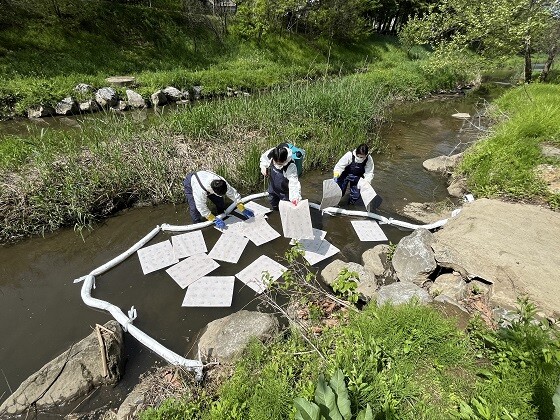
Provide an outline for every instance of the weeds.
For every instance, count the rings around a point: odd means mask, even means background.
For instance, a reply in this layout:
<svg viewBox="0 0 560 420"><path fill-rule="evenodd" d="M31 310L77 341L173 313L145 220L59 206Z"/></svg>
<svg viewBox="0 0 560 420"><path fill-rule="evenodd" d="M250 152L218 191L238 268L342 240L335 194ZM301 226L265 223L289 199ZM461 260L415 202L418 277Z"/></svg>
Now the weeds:
<svg viewBox="0 0 560 420"><path fill-rule="evenodd" d="M466 332L460 331L450 320L444 319L436 310L412 303L395 307L390 305L379 307L371 303L361 312L348 312L336 326L325 328L313 337L313 348L297 328L289 330L287 334L266 345L254 341L237 365L233 374L212 396L213 402L202 407L192 418L215 419L229 418L258 419L312 418L319 412L325 418L339 418L336 413L351 418L361 412L365 415L371 411L371 418L429 419L436 418L485 419L490 420L552 418L554 410L553 399L560 376L559 345L557 331L534 321L534 307L525 299L519 302L519 319L508 329L490 330L482 324L474 322ZM281 282L276 286L284 289L302 281L288 275L285 283ZM294 263L300 259L295 248L287 258ZM188 406L189 411L197 402L193 401Z"/></svg>
<svg viewBox="0 0 560 420"><path fill-rule="evenodd" d="M551 208L556 208L557 194L549 190L545 182L535 174L535 168L546 160L542 154L539 146L544 143L560 146L560 132L559 125L560 115L558 98L560 91L560 87L555 85L543 85L535 84L511 90L496 101L496 109L493 114L499 121L492 133L465 153L464 159L460 166L459 171L466 176L469 189L479 197L501 197L519 200L529 200L550 203ZM558 162L552 165L559 171Z"/></svg>
<svg viewBox="0 0 560 420"><path fill-rule="evenodd" d="M184 199L181 181L189 171L205 168L225 174L241 192L263 189L257 160L262 150L287 140L307 150L306 169L324 168L358 141L368 143L373 151L380 147L377 135L378 123L392 94L377 75L366 73L313 83L297 83L286 89L246 98L234 98L215 101L169 112L141 123L134 121L127 116L121 117L109 114L100 119L82 123L80 130L61 132L47 129L33 133L26 139L14 137L0 143L0 170L3 187L0 191L1 212L5 215L0 235L0 241L13 240L23 236L51 231L63 226L86 226L121 209L140 203L182 203ZM399 89L408 90L407 79L404 75Z"/></svg>
<svg viewBox="0 0 560 420"><path fill-rule="evenodd" d="M336 278L332 285L333 291L346 300L352 303L357 303L359 298L359 294L356 290L358 285L359 277L358 273L351 271L344 267Z"/></svg>

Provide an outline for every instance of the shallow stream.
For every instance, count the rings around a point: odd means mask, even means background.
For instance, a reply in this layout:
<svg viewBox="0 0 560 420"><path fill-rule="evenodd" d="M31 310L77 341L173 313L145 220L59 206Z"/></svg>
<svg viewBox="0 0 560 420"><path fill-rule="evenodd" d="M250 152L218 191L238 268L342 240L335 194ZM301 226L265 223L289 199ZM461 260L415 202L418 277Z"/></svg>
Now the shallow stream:
<svg viewBox="0 0 560 420"><path fill-rule="evenodd" d="M0 247L0 364L0 401L4 400L22 381L75 342L89 334L96 323L103 324L112 318L109 314L91 309L82 302L80 295L81 284L74 284L73 280L88 273L126 250L156 226L165 223L182 225L190 222L186 205L164 205L156 207L131 209L104 221L90 231L61 230L45 237L32 238L13 245ZM374 155L375 171L373 186L384 199L378 214L405 220L398 212L409 202L441 201L447 199L446 180L440 175L429 173L422 168L422 161L436 156L456 153L463 150L479 133L472 125L450 116L457 112L476 113L479 99L474 94L398 105L389 115L391 122L386 124L381 133L382 140L386 147L381 154ZM256 309L259 303L251 289L236 281L232 308L182 308L181 303L185 293L163 270L143 276L137 255L133 256L98 278L92 295L115 304L125 312L133 305L139 310L135 325L177 353L193 356L197 336L208 322L242 309ZM165 363L127 335L126 340L127 365L124 379L113 389L96 391L90 399L81 403L78 411L87 411L101 404L117 405L122 398L138 381L140 374L156 364ZM313 226L328 231L326 239L340 249L340 253L317 265L320 269L336 258L361 263L361 254L377 243L359 242L350 222L352 217L322 215L312 209ZM276 259L288 249L288 239L279 238L260 247L249 243L238 264L223 263L212 275L234 275L262 253ZM332 175L328 173L306 172L302 178L303 197L319 204L322 181ZM396 243L409 232L389 226L381 226L390 241ZM218 231L207 227L203 232L209 251L218 238ZM278 232L282 232L278 213L273 213L268 220ZM160 233L150 243L155 243L170 238L171 233ZM17 132L22 128L4 126L0 133ZM49 121L50 127L61 122ZM258 203L267 205L266 198Z"/></svg>

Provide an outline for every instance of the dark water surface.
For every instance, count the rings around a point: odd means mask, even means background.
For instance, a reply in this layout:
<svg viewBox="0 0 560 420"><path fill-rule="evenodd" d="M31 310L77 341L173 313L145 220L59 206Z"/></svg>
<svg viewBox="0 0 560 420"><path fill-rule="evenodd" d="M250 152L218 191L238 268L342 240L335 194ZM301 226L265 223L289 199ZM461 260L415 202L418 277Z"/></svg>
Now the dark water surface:
<svg viewBox="0 0 560 420"><path fill-rule="evenodd" d="M96 323L102 324L111 319L110 314L87 307L80 298L81 283L74 285L73 280L88 273L128 249L157 225L190 223L186 205L164 205L156 207L133 209L108 219L90 231L61 230L44 238L33 238L14 245L0 247L0 401L4 400L22 381L75 342L89 334ZM477 135L477 131L451 115L457 112L476 113L477 97L466 97L398 105L390 114L391 121L382 130L381 136L386 148L382 153L374 156L375 168L374 187L384 200L378 214L406 221L398 212L408 202L440 201L447 198L445 178L423 171L422 162L426 159L463 150ZM242 309L256 309L259 303L253 291L236 281L232 308L181 308L184 292L163 270L143 276L136 254L105 274L98 276L92 295L117 305L126 313L134 304L139 314L134 324L178 354L194 356L196 338L207 323ZM78 411L85 411L103 403L116 405L138 380L138 376L156 363L164 363L130 336L126 336L127 365L124 378L114 389L97 391L90 400L82 403ZM359 242L348 217L321 216L318 211L312 210L313 227L328 231L326 239L339 248L341 252L317 265L322 268L336 258L361 263L361 254L377 243ZM234 275L263 253L277 260L288 247L288 239L279 238L260 247L249 243L238 264L219 262L221 266L211 275ZM328 173L308 172L302 177L303 197L320 203L322 181L332 175ZM390 241L396 243L409 232L389 226L381 226ZM209 251L218 239L218 231L207 227L203 232ZM279 215L275 213L269 217L270 224L281 233ZM160 233L150 243L156 243L170 238L172 233ZM266 199L259 199L259 204L267 205Z"/></svg>

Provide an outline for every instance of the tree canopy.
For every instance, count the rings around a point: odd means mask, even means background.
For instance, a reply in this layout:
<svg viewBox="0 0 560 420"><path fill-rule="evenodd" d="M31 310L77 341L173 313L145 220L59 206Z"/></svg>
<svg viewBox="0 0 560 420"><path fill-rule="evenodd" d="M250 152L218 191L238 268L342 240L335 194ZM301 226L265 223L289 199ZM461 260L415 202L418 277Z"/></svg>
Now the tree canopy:
<svg viewBox="0 0 560 420"><path fill-rule="evenodd" d="M428 13L410 19L399 35L404 43L429 45L437 50L473 51L484 57L493 58L520 53L525 59L525 82L531 82L531 55L536 46L548 51L546 44L549 37L548 43L558 41L549 36L553 31L558 19L557 10L558 0L491 0L483 2L471 0L446 0L430 5Z"/></svg>

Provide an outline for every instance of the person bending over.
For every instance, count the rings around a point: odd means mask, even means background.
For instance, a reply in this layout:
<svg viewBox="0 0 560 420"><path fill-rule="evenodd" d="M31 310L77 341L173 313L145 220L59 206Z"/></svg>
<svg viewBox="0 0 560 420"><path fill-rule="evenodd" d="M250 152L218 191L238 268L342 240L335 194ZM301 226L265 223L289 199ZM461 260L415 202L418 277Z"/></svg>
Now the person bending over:
<svg viewBox="0 0 560 420"><path fill-rule="evenodd" d="M189 173L183 181L184 190L190 213L193 223L199 223L204 221L203 217L209 221L213 221L216 226L221 229L225 229L225 222L210 211L207 205L207 198L216 206L217 216L226 210L224 195L237 204L237 208L247 218L253 217L254 213L249 209L247 209L241 201L241 195L224 179L218 175L209 171L203 170L197 172Z"/></svg>
<svg viewBox="0 0 560 420"><path fill-rule="evenodd" d="M296 164L292 158L292 150L284 143L266 151L261 155L260 162L260 166L261 172L264 177L269 177L268 191L270 204L273 210L278 210L280 200L292 202L296 206L301 199L301 185L299 181Z"/></svg>
<svg viewBox="0 0 560 420"><path fill-rule="evenodd" d="M358 187L358 182L361 177L367 182L371 183L373 176L374 165L372 157L369 154L368 146L365 144L360 144L355 150L347 152L336 164L333 171L333 180L340 186L343 196L350 185L350 194L348 204L355 204L361 198L360 191Z"/></svg>

